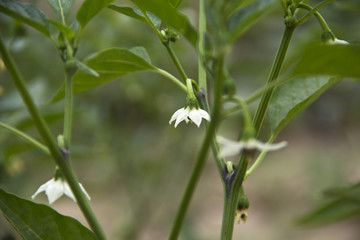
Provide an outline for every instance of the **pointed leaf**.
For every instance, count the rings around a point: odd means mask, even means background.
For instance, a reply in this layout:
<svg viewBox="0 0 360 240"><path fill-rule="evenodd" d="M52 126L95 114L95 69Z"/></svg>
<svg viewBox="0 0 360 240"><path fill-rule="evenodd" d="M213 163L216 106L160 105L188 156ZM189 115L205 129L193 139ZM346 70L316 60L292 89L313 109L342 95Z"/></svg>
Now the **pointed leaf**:
<svg viewBox="0 0 360 240"><path fill-rule="evenodd" d="M275 9L274 7L278 1L276 0L264 0L260 1L257 1L241 9L235 13L233 15L229 20L229 26L228 26L232 41L234 41L242 34L254 24L271 11Z"/></svg>
<svg viewBox="0 0 360 240"><path fill-rule="evenodd" d="M140 46L136 46L138 47L134 47L130 49L130 51L139 56L148 62L151 63L151 60L145 48Z"/></svg>
<svg viewBox="0 0 360 240"><path fill-rule="evenodd" d="M99 74L94 70L89 67L88 66L77 59L75 59L76 66L82 71L85 73L89 74L96 77L99 77Z"/></svg>
<svg viewBox="0 0 360 240"><path fill-rule="evenodd" d="M88 59L84 62L87 66L95 71L99 74L99 77L94 76L82 71L78 71L75 75L73 79L74 85L74 94L77 93L88 90L95 87L106 83L123 75L138 71L150 70L154 70L158 69L146 60L138 55L127 49L119 48L111 48L102 51ZM52 101L61 100L64 96L64 89L63 85L52 100ZM140 51L146 51L144 49Z"/></svg>
<svg viewBox="0 0 360 240"><path fill-rule="evenodd" d="M82 28L84 28L89 21L98 13L104 8L112 2L114 0L85 0L81 6L77 13L76 18L79 22Z"/></svg>
<svg viewBox="0 0 360 240"><path fill-rule="evenodd" d="M69 12L74 2L74 0L47 0L48 3L54 11L60 18L61 19L65 19L65 18Z"/></svg>
<svg viewBox="0 0 360 240"><path fill-rule="evenodd" d="M122 6L114 4L110 4L108 7L111 9L116 11L127 16L141 21L147 24L149 24L141 11L135 8L130 7L126 6ZM148 15L153 24L158 28L159 28L161 24L161 20L155 15L150 12L147 12Z"/></svg>
<svg viewBox="0 0 360 240"><path fill-rule="evenodd" d="M349 77L360 78L360 46L346 45L323 45L316 45L307 47L298 54L293 61L295 66L292 72L293 75L304 74L312 74L333 75L337 75L345 77Z"/></svg>
<svg viewBox="0 0 360 240"><path fill-rule="evenodd" d="M305 109L314 101L324 92L328 89L335 84L340 81L340 78L335 78L327 76L312 76L308 77L298 77L291 80L280 86L275 89L270 102L268 109L268 120L270 128L271 135L276 135L284 126L301 112Z"/></svg>
<svg viewBox="0 0 360 240"><path fill-rule="evenodd" d="M46 15L40 10L34 6L30 4L20 3L22 2L11 0L0 0L0 12L4 13L22 22L31 26L43 34L48 37L50 37L49 28L49 24L48 24Z"/></svg>
<svg viewBox="0 0 360 240"><path fill-rule="evenodd" d="M171 6L167 0L148 0L144 1L140 0L130 0L140 8L153 13L159 17L163 21L171 26L185 36L195 48L197 39L197 33L191 25L187 17L172 6Z"/></svg>
<svg viewBox="0 0 360 240"><path fill-rule="evenodd" d="M13 226L20 235L26 240L60 240L64 239L71 240L95 240L96 238L94 234L88 229L82 225L76 220L70 217L62 215L46 205L39 204L20 198L15 195L8 193L1 189L0 190L0 209L5 217Z"/></svg>
<svg viewBox="0 0 360 240"><path fill-rule="evenodd" d="M352 217L356 215L360 215L360 203L345 199L337 199L326 203L320 206L305 216L301 218L297 221L298 224L307 225L320 225L332 223Z"/></svg>
<svg viewBox="0 0 360 240"><path fill-rule="evenodd" d="M139 20L145 23L147 23L147 22L144 16L141 12L141 11L135 8L130 7L126 6L122 6L115 4L110 4L108 7L111 9L116 11L129 17L131 17L135 19Z"/></svg>

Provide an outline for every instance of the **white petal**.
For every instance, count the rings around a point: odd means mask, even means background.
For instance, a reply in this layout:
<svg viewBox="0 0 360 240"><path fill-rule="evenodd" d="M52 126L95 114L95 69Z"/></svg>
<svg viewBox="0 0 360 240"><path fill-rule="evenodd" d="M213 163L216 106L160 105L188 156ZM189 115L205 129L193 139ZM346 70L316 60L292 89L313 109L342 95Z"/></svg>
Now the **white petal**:
<svg viewBox="0 0 360 240"><path fill-rule="evenodd" d="M76 202L76 199L71 190L67 182L64 181L64 194L70 198L75 202Z"/></svg>
<svg viewBox="0 0 360 240"><path fill-rule="evenodd" d="M189 117L197 126L198 128L200 125L202 120L202 116L199 114L198 110L194 109L192 109L191 111L190 109Z"/></svg>
<svg viewBox="0 0 360 240"><path fill-rule="evenodd" d="M62 180L56 180L56 181L52 179L52 183L48 185L48 186L45 191L46 196L47 195L49 202L49 204L51 204L58 199L64 194L64 185Z"/></svg>
<svg viewBox="0 0 360 240"><path fill-rule="evenodd" d="M262 142L255 140L251 140L247 143L251 143L251 149L256 149L260 151L275 151L285 147L286 145L287 147L287 142L285 141L279 143L273 144L262 143ZM248 147L247 145L246 147Z"/></svg>
<svg viewBox="0 0 360 240"><path fill-rule="evenodd" d="M177 117L178 117L180 113L184 111L185 108L181 108L177 110L172 116L169 122L170 125Z"/></svg>
<svg viewBox="0 0 360 240"><path fill-rule="evenodd" d="M210 121L210 115L206 111L202 109L199 109L197 110L201 117L207 120L208 121Z"/></svg>
<svg viewBox="0 0 360 240"><path fill-rule="evenodd" d="M238 142L229 140L220 136L218 136L217 139L222 146L221 147L219 154L220 157L226 157L233 156L239 154L244 147L244 143L242 142Z"/></svg>
<svg viewBox="0 0 360 240"><path fill-rule="evenodd" d="M81 189L85 195L88 199L89 200L91 200L91 198L81 183L79 183L79 185Z"/></svg>
<svg viewBox="0 0 360 240"><path fill-rule="evenodd" d="M350 43L344 40L339 39L335 39L335 41L333 41L333 44L346 45L348 45Z"/></svg>
<svg viewBox="0 0 360 240"><path fill-rule="evenodd" d="M40 193L44 191L45 191L49 184L51 184L53 181L53 179L50 180L40 186L37 191L33 194L31 198L33 199Z"/></svg>
<svg viewBox="0 0 360 240"><path fill-rule="evenodd" d="M178 116L176 120L175 125L174 124L175 128L176 128L180 122L188 118L190 111L190 109L189 108L185 108Z"/></svg>

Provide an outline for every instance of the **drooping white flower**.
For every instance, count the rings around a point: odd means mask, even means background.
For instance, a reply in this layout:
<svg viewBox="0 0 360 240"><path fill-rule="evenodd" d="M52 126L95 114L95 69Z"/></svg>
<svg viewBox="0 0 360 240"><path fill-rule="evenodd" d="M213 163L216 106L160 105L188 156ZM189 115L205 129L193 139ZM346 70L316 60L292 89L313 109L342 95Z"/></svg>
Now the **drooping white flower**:
<svg viewBox="0 0 360 240"><path fill-rule="evenodd" d="M249 150L270 151L275 151L280 149L286 146L288 142L284 141L279 143L274 144L264 143L257 140L253 138L246 141L239 141L239 142L226 139L226 138L219 136L218 135L217 139L222 147L219 153L220 158L221 157L227 157L239 154L242 150Z"/></svg>
<svg viewBox="0 0 360 240"><path fill-rule="evenodd" d="M344 40L343 40L336 38L334 40L330 39L332 40L327 40L326 43L330 45L349 45L350 43Z"/></svg>
<svg viewBox="0 0 360 240"><path fill-rule="evenodd" d="M169 122L170 125L174 120L175 122L175 128L177 127L180 122L184 121L187 123L190 121L194 122L199 128L203 118L207 120L208 121L210 121L210 116L205 110L198 108L199 109L194 108L190 108L190 106L188 106L186 107L181 108L174 113L171 118Z"/></svg>
<svg viewBox="0 0 360 240"><path fill-rule="evenodd" d="M57 178L56 181L54 177L52 179L48 181L44 184L40 186L38 190L32 195L32 199L34 199L39 193L43 192L47 195L49 203L50 204L51 204L61 197L64 194L76 202L76 200L67 182L61 178ZM84 193L86 197L90 200L90 197L80 182L79 185L81 189Z"/></svg>

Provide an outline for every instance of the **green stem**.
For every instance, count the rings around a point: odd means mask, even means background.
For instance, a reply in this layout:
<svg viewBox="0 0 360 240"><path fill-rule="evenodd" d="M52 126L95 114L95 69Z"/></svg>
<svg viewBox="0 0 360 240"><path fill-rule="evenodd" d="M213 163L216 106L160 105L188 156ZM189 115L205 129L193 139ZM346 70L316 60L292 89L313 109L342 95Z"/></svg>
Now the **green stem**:
<svg viewBox="0 0 360 240"><path fill-rule="evenodd" d="M171 58L175 65L183 80L186 81L187 77L188 78L183 68L174 51L171 47L170 44L170 42L163 42L163 43L167 50Z"/></svg>
<svg viewBox="0 0 360 240"><path fill-rule="evenodd" d="M336 0L325 0L321 2L313 8L312 9L312 10L307 13L304 17L297 22L297 25L301 25L302 24L314 14L321 8L326 5Z"/></svg>
<svg viewBox="0 0 360 240"><path fill-rule="evenodd" d="M315 11L314 14L321 26L324 32L331 32L331 31L327 24L325 20L322 16L318 11ZM311 11L314 9L310 6L306 4L302 3L300 3L298 7L304 9ZM302 21L301 19L300 21Z"/></svg>
<svg viewBox="0 0 360 240"><path fill-rule="evenodd" d="M154 71L164 76L172 81L183 90L186 92L187 92L187 87L177 78L172 75L166 71L162 69L158 68Z"/></svg>
<svg viewBox="0 0 360 240"><path fill-rule="evenodd" d="M64 116L64 126L63 133L65 144L64 148L65 147L68 151L70 150L71 140L72 122L73 102L73 83L71 74L66 73L65 82L65 95Z"/></svg>
<svg viewBox="0 0 360 240"><path fill-rule="evenodd" d="M267 151L262 151L254 162L251 166L246 172L244 179L245 180L252 174L261 163L262 161L265 157L267 153ZM274 134L268 141L267 143L271 144L274 141L276 137Z"/></svg>
<svg viewBox="0 0 360 240"><path fill-rule="evenodd" d="M199 84L199 88L204 90L205 96L207 96L207 80L206 71L204 66L205 48L205 43L206 23L205 6L205 2L204 0L200 0L199 7L199 40L198 61L198 72Z"/></svg>
<svg viewBox="0 0 360 240"><path fill-rule="evenodd" d="M13 79L14 83L18 90L39 132L50 152L58 167L60 168L74 195L80 208L89 224L89 225L94 232L98 239L102 240L106 239L104 232L101 227L94 214L85 196L80 187L77 179L72 169L68 163L65 157L61 152L59 148L55 139L50 131L27 89L24 81L3 42L0 38L0 50L6 67Z"/></svg>
<svg viewBox="0 0 360 240"><path fill-rule="evenodd" d="M221 100L223 81L223 71L224 55L220 55L216 64L217 74L215 79L214 94L214 105L209 126L206 133L205 137L200 150L197 156L196 162L184 194L181 201L180 206L175 217L175 220L173 225L169 236L169 240L176 240L180 232L181 227L195 189L205 164L207 157L209 148L213 139L215 135L215 131L220 118Z"/></svg>
<svg viewBox="0 0 360 240"><path fill-rule="evenodd" d="M224 203L223 216L221 232L221 240L231 240L232 238L235 218L238 198L241 188L245 175L248 164L249 164L250 156L243 154L240 158L238 165L233 173L229 174L225 176Z"/></svg>
<svg viewBox="0 0 360 240"><path fill-rule="evenodd" d="M174 63L184 82L186 82L187 76L184 70L175 53L172 48L171 49L170 43L168 40L164 40L160 32L153 23L149 17L146 11L139 6L138 6L143 14L146 20L150 26L154 31L160 40L166 48L171 58Z"/></svg>
<svg viewBox="0 0 360 240"><path fill-rule="evenodd" d="M50 155L49 149L41 143L36 140L30 136L22 132L17 129L10 126L4 123L0 122L0 127L1 127L7 130L16 136L22 139L34 147L38 149L44 153L48 155Z"/></svg>
<svg viewBox="0 0 360 240"><path fill-rule="evenodd" d="M286 26L280 45L270 72L266 85L267 86L277 79L279 75L282 65L292 37L295 30L296 26ZM257 136L259 132L264 119L265 114L270 100L273 92L274 88L270 88L263 94L256 112L255 116L253 120L253 125L255 129L255 136Z"/></svg>

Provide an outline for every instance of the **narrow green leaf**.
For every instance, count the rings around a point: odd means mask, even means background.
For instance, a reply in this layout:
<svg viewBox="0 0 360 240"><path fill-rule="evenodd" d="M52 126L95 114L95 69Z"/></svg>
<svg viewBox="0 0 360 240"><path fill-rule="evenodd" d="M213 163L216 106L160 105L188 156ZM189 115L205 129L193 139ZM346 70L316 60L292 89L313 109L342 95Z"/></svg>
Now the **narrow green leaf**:
<svg viewBox="0 0 360 240"><path fill-rule="evenodd" d="M150 63L151 63L151 60L145 48L140 46L136 46L138 47L133 47L129 50L132 52L145 60Z"/></svg>
<svg viewBox="0 0 360 240"><path fill-rule="evenodd" d="M122 6L115 4L110 4L108 7L111 9L116 11L127 16L141 21L145 23L147 23L146 19L145 18L141 12L141 11L135 8L130 7L126 6Z"/></svg>
<svg viewBox="0 0 360 240"><path fill-rule="evenodd" d="M268 108L268 120L270 128L271 135L276 135L284 126L301 112L305 109L313 102L324 92L328 89L335 84L340 81L340 78L336 78L327 76L310 76L308 77L297 77L291 80L280 86L275 89Z"/></svg>
<svg viewBox="0 0 360 240"><path fill-rule="evenodd" d="M357 201L360 205L360 181L359 183L353 184L349 186L343 187L335 187L324 191L323 195L326 197L334 197L343 198L349 200Z"/></svg>
<svg viewBox="0 0 360 240"><path fill-rule="evenodd" d="M307 47L303 50L296 56L295 56L293 61L295 66L292 72L293 75L306 74L339 75L337 76L360 78L360 46L346 45L326 45L322 44Z"/></svg>
<svg viewBox="0 0 360 240"><path fill-rule="evenodd" d="M76 17L80 24L83 29L89 21L98 13L104 8L112 2L114 0L85 0L78 11Z"/></svg>
<svg viewBox="0 0 360 240"><path fill-rule="evenodd" d="M276 0L263 0L261 1L257 1L241 9L236 12L230 17L229 22L228 28L231 36L232 41L234 41L247 30L258 21L267 14L277 8L273 7L279 2Z"/></svg>
<svg viewBox="0 0 360 240"><path fill-rule="evenodd" d="M317 208L305 216L299 219L296 223L303 225L322 225L331 223L346 219L353 216L360 215L360 203L345 199L340 198L340 199L333 200L322 205Z"/></svg>
<svg viewBox="0 0 360 240"><path fill-rule="evenodd" d="M69 12L74 2L74 0L47 0L48 3L54 11L60 18L61 19L65 19L65 18Z"/></svg>
<svg viewBox="0 0 360 240"><path fill-rule="evenodd" d="M147 24L148 24L147 20L146 19L141 11L135 8L130 7L126 6L122 6L114 4L110 4L108 7L113 10L132 18L139 20ZM155 15L150 12L147 12L148 15L153 24L158 28L159 28L161 24L161 20Z"/></svg>
<svg viewBox="0 0 360 240"><path fill-rule="evenodd" d="M94 70L89 67L88 66L77 59L75 59L76 66L82 71L85 73L89 74L96 77L99 77L99 74Z"/></svg>
<svg viewBox="0 0 360 240"><path fill-rule="evenodd" d="M15 195L8 193L1 189L0 190L0 209L5 217L13 226L20 235L26 240L64 240L62 239L70 240L95 240L96 238L94 234L88 229L82 225L76 220L70 217L62 215L46 205L39 204L20 198Z"/></svg>
<svg viewBox="0 0 360 240"><path fill-rule="evenodd" d="M171 26L185 36L195 48L197 39L197 33L191 25L187 17L172 6L171 6L167 0L148 0L144 1L140 0L130 0L140 8L153 13L159 17L163 21Z"/></svg>
<svg viewBox="0 0 360 240"><path fill-rule="evenodd" d="M34 6L30 4L20 3L22 2L11 0L0 0L0 12L4 13L22 22L31 26L46 36L50 38L49 28L49 24L48 24L46 15L40 10Z"/></svg>
<svg viewBox="0 0 360 240"><path fill-rule="evenodd" d="M48 22L58 29L66 38L70 41L74 38L75 34L73 30L65 25L64 25L60 23L49 19Z"/></svg>
<svg viewBox="0 0 360 240"><path fill-rule="evenodd" d="M74 87L74 94L85 91L108 82L119 77L133 72L140 71L149 70L155 71L157 68L150 63L139 55L139 50L136 50L137 54L127 49L121 48L111 48L102 51L93 56L85 61L85 64L99 74L99 77L97 77L82 71L78 71L75 75L73 79ZM52 100L53 101L61 100L64 96L64 86L63 85L59 91L56 94ZM143 48L142 52L146 51Z"/></svg>

